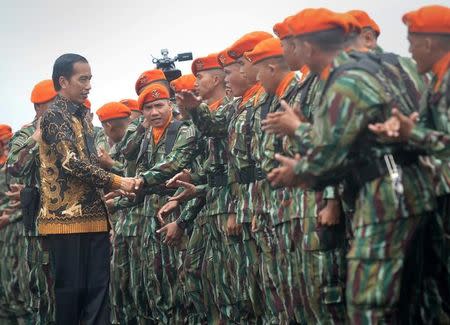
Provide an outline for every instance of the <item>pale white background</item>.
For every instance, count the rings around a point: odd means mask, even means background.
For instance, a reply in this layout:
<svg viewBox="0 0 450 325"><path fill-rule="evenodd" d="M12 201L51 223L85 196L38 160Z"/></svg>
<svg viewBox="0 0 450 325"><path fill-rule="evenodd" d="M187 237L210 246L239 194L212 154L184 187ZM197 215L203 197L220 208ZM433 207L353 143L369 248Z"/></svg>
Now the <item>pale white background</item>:
<svg viewBox="0 0 450 325"><path fill-rule="evenodd" d="M372 0L337 0L333 1L317 0L294 1L290 0L259 1L231 0L222 1L202 0L143 1L125 0L90 0L66 1L44 0L0 0L0 76L1 80L0 95L0 123L8 123L16 130L33 119L34 113L29 97L33 85L42 79L50 78L54 60L63 53L72 52L82 54L90 62L93 74L90 98L94 111L104 103L125 98L135 98L134 83L141 72L152 68L151 55L160 56L160 48L168 48L172 56L179 52L192 51L195 57L219 51L228 46L243 34L255 30L272 31L273 24L307 7L326 7L338 11L364 9L378 22L382 31L379 41L383 49L409 56L405 27L401 21L401 14L427 4L439 4L450 5L450 0L439 1L399 0L382 1ZM185 73L190 73L190 62L176 64Z"/></svg>

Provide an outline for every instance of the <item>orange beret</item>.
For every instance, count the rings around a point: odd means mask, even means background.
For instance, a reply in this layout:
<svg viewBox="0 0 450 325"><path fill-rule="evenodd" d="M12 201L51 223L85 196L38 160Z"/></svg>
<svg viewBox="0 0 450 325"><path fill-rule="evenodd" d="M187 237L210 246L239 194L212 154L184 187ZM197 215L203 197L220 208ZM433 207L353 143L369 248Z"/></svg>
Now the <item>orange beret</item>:
<svg viewBox="0 0 450 325"><path fill-rule="evenodd" d="M277 23L273 26L273 31L277 37L281 40L292 36L292 33L288 26L287 21L293 16L288 16L283 22Z"/></svg>
<svg viewBox="0 0 450 325"><path fill-rule="evenodd" d="M139 95L138 102L138 106L140 110L142 110L145 103L147 103L162 99L169 99L170 95L168 89L162 85L158 84L151 84Z"/></svg>
<svg viewBox="0 0 450 325"><path fill-rule="evenodd" d="M141 74L136 82L135 86L135 90L138 95L139 95L143 88L154 82L158 81L167 80L163 71L159 69L156 69L152 70L146 71Z"/></svg>
<svg viewBox="0 0 450 325"><path fill-rule="evenodd" d="M10 126L5 124L0 124L0 141L6 141L10 139L13 135L12 130Z"/></svg>
<svg viewBox="0 0 450 325"><path fill-rule="evenodd" d="M38 104L45 103L51 100L56 97L57 93L54 88L54 85L52 80L43 80L36 84L33 89L31 93L31 102L35 104Z"/></svg>
<svg viewBox="0 0 450 325"><path fill-rule="evenodd" d="M266 32L261 31L257 31L246 34L237 40L233 45L228 48L228 55L233 58L237 59L243 56L244 52L250 51L260 42L265 39L273 37L272 35Z"/></svg>
<svg viewBox="0 0 450 325"><path fill-rule="evenodd" d="M403 22L408 26L408 32L413 33L427 33L446 34L450 34L450 7L443 6L437 5L432 5L423 7L415 11L411 11L403 16Z"/></svg>
<svg viewBox="0 0 450 325"><path fill-rule="evenodd" d="M351 10L346 13L354 17L358 22L362 29L363 28L370 28L376 32L377 36L379 36L381 31L379 26L378 25L365 11L359 10Z"/></svg>
<svg viewBox="0 0 450 325"><path fill-rule="evenodd" d="M171 88L176 92L180 92L184 89L189 90L194 90L195 86L196 78L193 74L186 74L188 75L183 75L178 78L174 80L170 83Z"/></svg>
<svg viewBox="0 0 450 325"><path fill-rule="evenodd" d="M91 103L87 98L83 103L83 104L87 109L91 109Z"/></svg>
<svg viewBox="0 0 450 325"><path fill-rule="evenodd" d="M352 32L360 26L355 26L355 20L348 19L348 15L337 13L324 8L319 8L317 9L306 9L299 12L287 21L289 28L294 36L297 36L314 33L323 31L341 28L346 34Z"/></svg>
<svg viewBox="0 0 450 325"><path fill-rule="evenodd" d="M119 102L111 102L104 105L97 110L96 113L100 121L101 122L105 122L110 120L129 117L131 114L131 110L125 105Z"/></svg>
<svg viewBox="0 0 450 325"><path fill-rule="evenodd" d="M275 57L283 57L283 50L280 39L271 37L273 38L266 39L257 44L253 50L249 52L245 52L244 56L253 64L255 64L263 60Z"/></svg>
<svg viewBox="0 0 450 325"><path fill-rule="evenodd" d="M221 65L219 63L218 59L218 55L219 54L216 53L212 54L207 55L209 56L204 57L196 58L192 63L191 69L193 74L195 75L199 72L207 70L216 69L221 69Z"/></svg>
<svg viewBox="0 0 450 325"><path fill-rule="evenodd" d="M223 68L230 65L237 62L236 61L236 60L228 55L228 48L218 53L217 59L221 67Z"/></svg>
<svg viewBox="0 0 450 325"><path fill-rule="evenodd" d="M131 99L124 99L119 101L126 106L132 111L140 111L139 109L137 100Z"/></svg>

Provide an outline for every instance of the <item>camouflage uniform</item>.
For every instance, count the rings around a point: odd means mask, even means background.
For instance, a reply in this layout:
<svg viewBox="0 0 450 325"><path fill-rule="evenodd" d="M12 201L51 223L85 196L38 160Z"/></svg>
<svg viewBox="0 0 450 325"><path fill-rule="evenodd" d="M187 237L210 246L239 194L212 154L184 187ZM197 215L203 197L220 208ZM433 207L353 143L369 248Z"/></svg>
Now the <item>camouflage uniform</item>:
<svg viewBox="0 0 450 325"><path fill-rule="evenodd" d="M30 308L33 314L33 324L49 324L55 322L54 307L54 298L49 267L49 258L48 251L43 247L44 243L41 236L39 236L36 225L37 215L33 225L24 229L25 235L27 263L30 272L29 277ZM39 160L38 143L31 137L35 131L36 127L36 120L32 123L25 126L15 134L10 143L10 150L8 160L8 172L12 175L18 177L22 177L23 183L27 186L35 186L39 187Z"/></svg>
<svg viewBox="0 0 450 325"><path fill-rule="evenodd" d="M448 318L450 314L450 252L450 162L449 158L450 130L449 114L450 108L450 53L441 60L447 70L440 77L434 72L432 80L420 103L420 119L418 125L414 128L410 139L410 143L422 149L431 156L424 159L429 169L437 201L436 217L431 220L425 239L428 244L425 249L425 254L434 254L434 264L425 265L427 274L431 278L435 278L437 283L430 282L426 283L425 291L434 285L434 294L430 293L423 304L428 310L426 319L431 321L433 312L435 317L439 317L439 307L441 304Z"/></svg>
<svg viewBox="0 0 450 325"><path fill-rule="evenodd" d="M320 104L314 116L313 134L312 141L315 148L295 166L295 170L304 184L313 188L337 182L347 172L346 181L355 181L356 193L355 213L353 219L354 237L348 256L348 271L346 292L347 310L351 323L362 323L397 322L398 307L405 254L409 248L419 226L434 208L434 201L431 187L417 162L417 152L409 151L407 146L379 143L367 128L369 123L385 120L389 116L391 108L392 94L384 89L389 84L391 90L398 90L379 72L375 76L360 68L354 68L339 74L332 83L325 87ZM330 77L340 65L351 61L348 54L343 52L334 59L330 69ZM395 160L400 176L390 175L383 159L390 161ZM396 96L398 107L405 107L402 96Z"/></svg>
<svg viewBox="0 0 450 325"><path fill-rule="evenodd" d="M238 267L237 262L239 252L239 239L227 235L226 226L229 215L234 214L235 210L230 208L231 197L228 185L227 167L227 141L226 132L217 133L210 125L201 122L202 116L207 115L228 120L232 113L232 104L225 98L221 106L212 113L206 104L201 105L198 109L192 111L192 118L202 134L207 137L207 158L204 163L202 173L208 186L205 195L205 203L195 220L194 230L189 243L187 259L185 264L187 279L187 293L191 300L196 306L197 311L204 309L203 313L207 313L208 323L239 323L239 305L240 299L236 279ZM197 176L193 178L196 183L200 183ZM203 293L199 290L203 289Z"/></svg>
<svg viewBox="0 0 450 325"><path fill-rule="evenodd" d="M178 130L177 137L171 152L166 156L165 148L169 126L160 140L156 145L153 140L151 128L146 132L137 161L137 174L142 174L145 180L147 189L154 193L146 194L144 200L144 207L145 223L143 229L141 248L141 255L143 259L143 279L148 301L150 305L152 317L155 322L168 323L182 322L185 316L183 315L185 302L183 298L183 287L178 272L182 265L188 237L183 237L181 243L174 248L163 243L164 236L155 232L161 227L155 217L158 211L168 199L168 194L163 185L155 192L155 187L163 183L178 172L187 167L192 163L197 154L197 140L198 136L195 128L183 124ZM175 221L176 213L167 218L167 222Z"/></svg>
<svg viewBox="0 0 450 325"><path fill-rule="evenodd" d="M9 220L9 224L0 231L0 237L2 242L0 256L2 256L2 261L0 271L0 286L3 290L4 305L0 306L1 310L0 317L5 317L4 319L0 319L7 324L12 323L13 325L17 321L29 321L31 317L29 305L28 274L29 270L25 256L25 242L21 211L18 209L10 214ZM17 182L6 175L6 166L1 166L0 172L3 176L3 182L2 187L8 190L6 186L12 182ZM7 198L0 210L8 208L9 202Z"/></svg>
<svg viewBox="0 0 450 325"><path fill-rule="evenodd" d="M143 269L140 244L143 230L143 225L145 220L144 215L143 203L134 202L130 202L126 199L116 197L114 210L119 214L119 219L115 228L115 232L120 234L123 239L123 245L118 245L116 253L119 255L116 261L124 266L120 275L121 288L123 288L119 294L123 302L123 316L132 321L133 315L137 313L137 319L139 324L145 324L150 318L150 313L145 292L143 289L143 278L142 271ZM136 161L141 143L145 134L145 130L142 126L143 116L131 122L121 143L121 154L125 157L124 168L124 172L126 176L136 176ZM132 299L132 303L127 307L127 299L130 295ZM128 270L125 268L128 262ZM119 248L127 249L127 253L126 251Z"/></svg>
<svg viewBox="0 0 450 325"><path fill-rule="evenodd" d="M113 250L113 257L111 263L111 288L112 316L112 322L118 324L133 324L137 323L138 317L137 307L133 298L131 278L130 243L128 239L128 234L124 235L124 225L132 208L117 209L112 215L112 223L114 231ZM135 131L140 120L134 120L128 127L123 139L118 143L111 146L110 155L115 164L111 167L111 171L116 174L128 177L135 177L135 163L132 161L127 161L122 152L129 139Z"/></svg>
<svg viewBox="0 0 450 325"><path fill-rule="evenodd" d="M243 226L241 244L230 245L234 250L233 256L237 256L238 262L238 272L236 276L238 287L238 291L241 295L240 299L240 310L242 321L249 321L261 316L263 312L260 298L261 292L259 277L259 257L255 238L251 230L253 203L251 192L252 184L255 180L256 167L251 154L251 127L252 115L247 117L247 113L252 114L256 94L261 90L261 86L257 84L246 92L245 101L240 98L232 103L232 114L214 114L210 112L207 106L200 105L193 113L193 120L202 133L208 136L221 136L228 135L228 180L231 199L229 211L236 211L236 221ZM208 133L203 131L208 128Z"/></svg>
<svg viewBox="0 0 450 325"><path fill-rule="evenodd" d="M302 235L300 248L301 272L301 293L303 304L304 315L308 323L321 322L338 324L345 322L345 303L344 294L346 271L345 257L346 249L346 230L344 217L341 216L339 223L333 226L319 225L318 220L319 213L326 205L328 200L339 200L336 187L328 187L321 191L316 191L312 189L297 191L297 200L296 204L300 218L300 231ZM301 108L301 113L309 122L301 125L295 134L296 148L291 145L291 150L302 155L306 154L312 147L310 135L308 133L314 121L314 115L320 101L323 83L317 76L311 73L307 76L299 87L298 95L293 99L292 106Z"/></svg>

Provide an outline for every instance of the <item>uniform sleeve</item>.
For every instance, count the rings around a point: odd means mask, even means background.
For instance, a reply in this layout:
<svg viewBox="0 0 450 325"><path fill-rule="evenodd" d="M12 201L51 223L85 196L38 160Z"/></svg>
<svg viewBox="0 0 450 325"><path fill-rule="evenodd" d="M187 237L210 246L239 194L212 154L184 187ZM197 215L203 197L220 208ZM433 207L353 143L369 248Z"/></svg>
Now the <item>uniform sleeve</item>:
<svg viewBox="0 0 450 325"><path fill-rule="evenodd" d="M181 126L178 132L177 138L173 148L169 155L161 162L152 167L150 170L143 172L141 176L145 179L146 185L150 186L163 183L185 168L189 166L198 154L198 146L197 148L198 134L194 126Z"/></svg>
<svg viewBox="0 0 450 325"><path fill-rule="evenodd" d="M88 161L81 159L74 144L76 143L75 135L70 125L60 112L51 110L46 112L43 117L41 122L42 140L49 145L53 154L55 154L56 160L67 173L88 183L93 186L101 188L109 186L114 189L120 188L120 177L106 171L92 164Z"/></svg>
<svg viewBox="0 0 450 325"><path fill-rule="evenodd" d="M207 104L203 103L200 106L190 112L193 122L198 129L202 135L207 136L222 137L227 136L229 119L229 111L231 103L225 105L221 107L215 112L210 110Z"/></svg>
<svg viewBox="0 0 450 325"><path fill-rule="evenodd" d="M299 161L295 167L295 172L306 186L314 188L318 182L326 182L327 178L333 177L334 171L343 165L348 156L350 148L360 134L367 131L368 124L380 111L380 107L384 101L380 97L379 92L376 87L380 88L377 80L370 76L366 78L349 77L347 73L343 73L330 88L325 95L317 114L313 127L313 141L314 149L305 157Z"/></svg>
<svg viewBox="0 0 450 325"><path fill-rule="evenodd" d="M10 149L8 157L7 166L7 170L12 176L17 177L24 177L29 175L35 166L35 160L38 153L38 143L26 132L20 129L14 136L10 143Z"/></svg>
<svg viewBox="0 0 450 325"><path fill-rule="evenodd" d="M125 135L125 144L122 152L126 160L131 161L136 160L139 153L141 144L144 138L145 132L145 128L140 124L135 128L133 127L128 129Z"/></svg>

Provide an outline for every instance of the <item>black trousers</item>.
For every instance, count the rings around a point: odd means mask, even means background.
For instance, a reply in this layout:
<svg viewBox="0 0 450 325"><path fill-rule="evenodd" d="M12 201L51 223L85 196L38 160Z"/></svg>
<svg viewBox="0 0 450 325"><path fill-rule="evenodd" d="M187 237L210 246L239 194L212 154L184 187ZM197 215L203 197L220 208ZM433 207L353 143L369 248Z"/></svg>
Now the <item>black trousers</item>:
<svg viewBox="0 0 450 325"><path fill-rule="evenodd" d="M86 325L110 324L109 291L111 246L108 232L98 233L52 235L46 236L50 255L51 266L54 279L54 286L56 310L56 325L77 325L81 324Z"/></svg>

